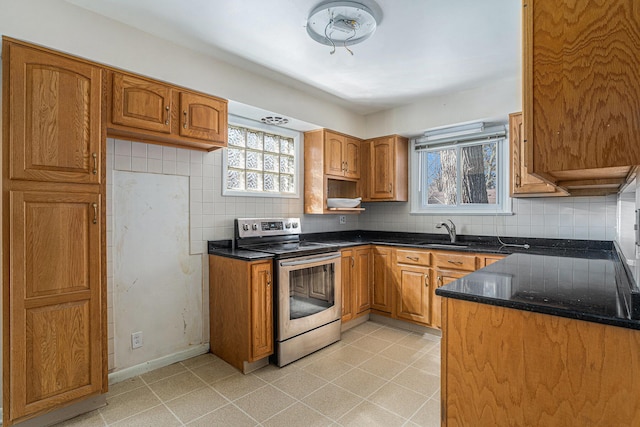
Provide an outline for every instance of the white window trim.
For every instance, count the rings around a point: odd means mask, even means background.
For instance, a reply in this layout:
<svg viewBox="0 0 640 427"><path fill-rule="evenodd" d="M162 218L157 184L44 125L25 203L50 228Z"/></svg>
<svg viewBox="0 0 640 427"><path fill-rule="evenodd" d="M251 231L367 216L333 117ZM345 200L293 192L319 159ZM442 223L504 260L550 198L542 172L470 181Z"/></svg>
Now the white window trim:
<svg viewBox="0 0 640 427"><path fill-rule="evenodd" d="M243 197L289 198L300 198L301 177L300 170L302 161L301 157L301 133L297 131L265 124L249 119L232 115L228 115L228 125L241 127L272 134L276 134L287 137L292 138L294 142L295 157L294 160L294 193L273 193L265 191L240 191L227 189L227 167L227 147L223 148L222 157L222 196Z"/></svg>
<svg viewBox="0 0 640 427"><path fill-rule="evenodd" d="M498 186L497 197L503 202L495 205L488 205L481 207L478 205L462 205L458 206L442 205L431 205L425 208L421 207L420 194L421 177L420 176L420 153L415 149L416 139L411 140L410 153L410 164L411 168L410 173L410 215L513 215L512 208L512 200L509 194L509 187L508 183L509 171L509 152L508 135L499 143L498 156L498 169L497 186Z"/></svg>

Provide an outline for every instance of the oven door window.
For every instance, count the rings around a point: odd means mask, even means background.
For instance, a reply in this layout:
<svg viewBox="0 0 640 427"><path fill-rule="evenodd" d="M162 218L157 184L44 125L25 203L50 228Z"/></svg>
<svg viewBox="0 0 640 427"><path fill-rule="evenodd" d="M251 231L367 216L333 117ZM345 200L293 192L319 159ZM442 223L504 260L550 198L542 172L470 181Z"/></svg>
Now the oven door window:
<svg viewBox="0 0 640 427"><path fill-rule="evenodd" d="M329 264L290 271L289 275L290 285L290 293L289 297L290 303L290 319L298 319L310 316L328 309L334 306L335 302L334 293L334 279L335 273L333 264Z"/></svg>

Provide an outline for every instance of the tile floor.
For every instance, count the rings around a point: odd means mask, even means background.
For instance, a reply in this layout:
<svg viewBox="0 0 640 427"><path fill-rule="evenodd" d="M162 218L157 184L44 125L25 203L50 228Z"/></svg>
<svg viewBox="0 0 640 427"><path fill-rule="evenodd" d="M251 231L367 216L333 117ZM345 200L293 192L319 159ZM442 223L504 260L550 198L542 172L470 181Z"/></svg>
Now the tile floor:
<svg viewBox="0 0 640 427"><path fill-rule="evenodd" d="M147 373L111 386L108 394L106 407L57 425L62 426L151 426L155 427L172 426L396 426L439 426L440 372L440 341L438 337L405 331L369 321L343 333L341 341L282 368L270 365L246 376L213 355L206 354Z"/></svg>

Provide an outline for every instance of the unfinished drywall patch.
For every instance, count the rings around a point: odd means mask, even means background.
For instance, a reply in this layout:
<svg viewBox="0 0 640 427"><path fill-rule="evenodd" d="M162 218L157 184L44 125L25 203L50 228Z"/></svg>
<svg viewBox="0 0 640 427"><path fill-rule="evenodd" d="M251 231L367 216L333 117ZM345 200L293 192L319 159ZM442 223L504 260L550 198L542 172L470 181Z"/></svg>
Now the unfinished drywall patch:
<svg viewBox="0 0 640 427"><path fill-rule="evenodd" d="M113 268L114 286L115 346L117 369L122 369L177 352L202 343L202 282L201 255L190 255L189 234L189 178L184 176L113 171ZM131 334L140 330L143 334L143 346L132 350Z"/></svg>

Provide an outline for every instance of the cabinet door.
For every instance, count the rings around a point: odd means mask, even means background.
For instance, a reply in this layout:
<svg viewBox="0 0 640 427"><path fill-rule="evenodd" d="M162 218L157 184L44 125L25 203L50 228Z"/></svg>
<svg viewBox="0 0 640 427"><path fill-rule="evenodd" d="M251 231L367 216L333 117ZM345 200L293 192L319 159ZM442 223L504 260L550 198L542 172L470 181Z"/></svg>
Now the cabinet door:
<svg viewBox="0 0 640 427"><path fill-rule="evenodd" d="M485 267L497 262L505 258L505 256L499 255L495 255L491 256L482 256L482 267Z"/></svg>
<svg viewBox="0 0 640 427"><path fill-rule="evenodd" d="M341 253L342 256L341 261L342 299L342 315L341 319L343 323L350 320L354 317L354 307L355 303L354 298L355 258L352 250L343 250Z"/></svg>
<svg viewBox="0 0 640 427"><path fill-rule="evenodd" d="M369 283L371 279L371 248L365 248L363 249L357 249L355 252L356 278L357 276L355 292L355 314L358 314L370 309L371 305L369 286Z"/></svg>
<svg viewBox="0 0 640 427"><path fill-rule="evenodd" d="M345 177L352 178L360 178L361 164L360 145L360 141L356 139L347 137L344 144L343 157L345 164L345 168L344 173Z"/></svg>
<svg viewBox="0 0 640 427"><path fill-rule="evenodd" d="M102 143L101 97L103 69L62 56L4 42L3 47L9 65L5 85L8 80L10 96L4 100L8 105L8 150L5 155L10 156L9 178L14 179L78 183L101 183Z"/></svg>
<svg viewBox="0 0 640 427"><path fill-rule="evenodd" d="M256 263L251 265L251 335L252 339L251 344L251 351L252 359L249 361L254 361L269 355L273 353L273 322L272 307L273 303L272 270L272 266L270 262Z"/></svg>
<svg viewBox="0 0 640 427"><path fill-rule="evenodd" d="M370 170L369 197L372 199L393 199L394 195L394 185L393 178L395 175L395 146L393 137L372 141L370 148Z"/></svg>
<svg viewBox="0 0 640 427"><path fill-rule="evenodd" d="M398 289L396 308L396 317L426 324L430 323L429 312L430 287L431 276L429 268L420 266L397 264L396 270Z"/></svg>
<svg viewBox="0 0 640 427"><path fill-rule="evenodd" d="M557 189L555 186L548 184L542 180L529 174L526 159L526 149L525 144L522 113L510 114L509 120L510 132L511 176L511 196L516 197L526 195L547 195L545 196L557 195L562 196L567 194Z"/></svg>
<svg viewBox="0 0 640 427"><path fill-rule="evenodd" d="M392 263L392 249L377 247L373 249L373 279L371 303L371 308L384 312L391 313L392 309L392 273L391 269Z"/></svg>
<svg viewBox="0 0 640 427"><path fill-rule="evenodd" d="M325 174L336 176L344 176L345 172L345 167L343 153L345 142L345 138L341 135L335 134L327 131L325 134L324 148L325 164Z"/></svg>
<svg viewBox="0 0 640 427"><path fill-rule="evenodd" d="M11 420L59 407L74 400L97 393L102 389L103 371L102 325L101 294L101 237L100 194L23 192L9 192L10 233L9 237L9 283L7 320L11 329L5 351L5 382L5 411L9 411Z"/></svg>
<svg viewBox="0 0 640 427"><path fill-rule="evenodd" d="M113 73L112 105L112 123L119 125L164 133L171 133L171 97L172 91L170 86L124 74Z"/></svg>
<svg viewBox="0 0 640 427"><path fill-rule="evenodd" d="M435 289L452 282L457 279L461 278L470 273L467 272L452 271L440 270L436 270L436 281L435 286L432 286L431 302L431 326L434 327L441 328L442 323L441 314L442 297L435 294Z"/></svg>
<svg viewBox="0 0 640 427"><path fill-rule="evenodd" d="M179 133L181 136L214 142L218 142L226 145L227 139L227 102L215 98L187 92L180 92L180 110L181 122L179 128Z"/></svg>

